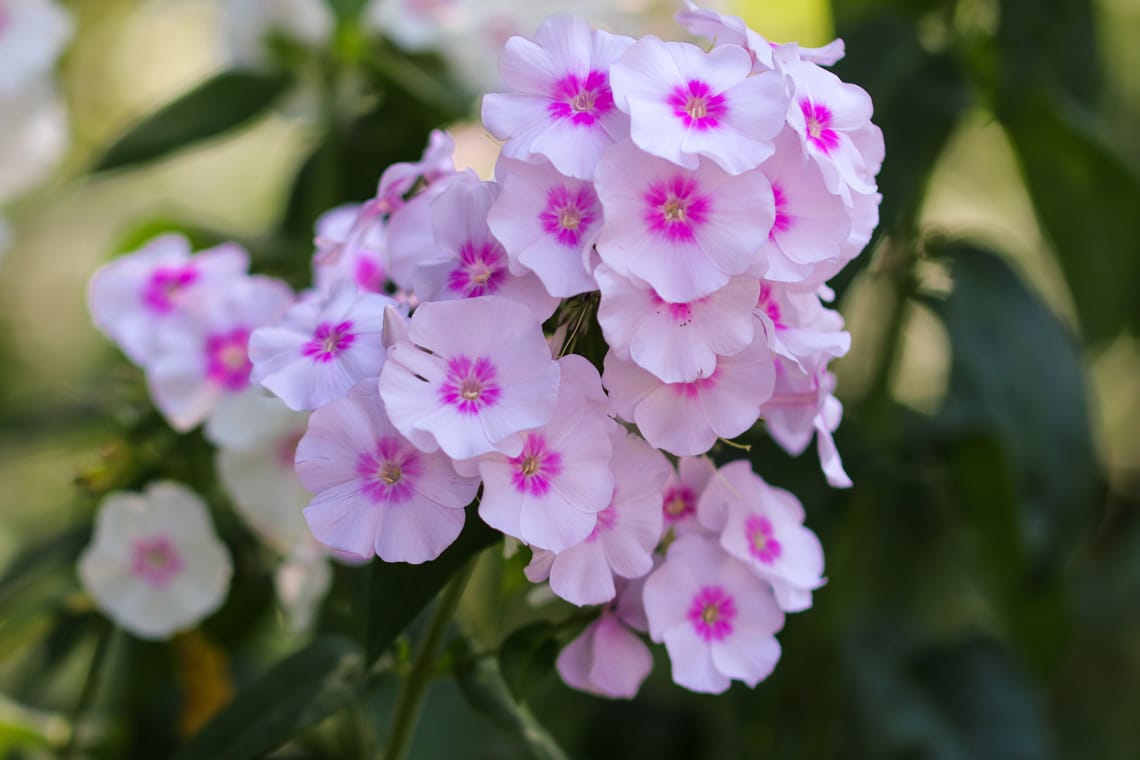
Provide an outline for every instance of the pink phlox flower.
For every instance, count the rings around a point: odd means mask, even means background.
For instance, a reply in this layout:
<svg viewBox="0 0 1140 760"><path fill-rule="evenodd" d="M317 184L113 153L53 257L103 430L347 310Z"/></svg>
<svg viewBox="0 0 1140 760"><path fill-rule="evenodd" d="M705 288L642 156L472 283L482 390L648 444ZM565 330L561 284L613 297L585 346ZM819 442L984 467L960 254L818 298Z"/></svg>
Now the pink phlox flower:
<svg viewBox="0 0 1140 760"><path fill-rule="evenodd" d="M314 284L318 290L328 293L341 280L352 281L363 290L378 293L384 293L386 281L385 261L387 253L385 218L377 214L371 214L362 204L345 204L325 212L316 222L316 253L313 259Z"/></svg>
<svg viewBox="0 0 1140 760"><path fill-rule="evenodd" d="M388 242L387 275L400 288L409 292L414 291L417 268L422 264L435 262L447 257L446 251L442 251L436 239L433 221L433 203L444 191L457 182L479 183L479 176L469 169L442 178L421 190L390 215L387 228Z"/></svg>
<svg viewBox="0 0 1140 760"><path fill-rule="evenodd" d="M837 39L820 48L801 47L795 43L780 44L772 43L747 26L741 18L700 7L687 0L686 9L676 13L676 20L692 34L706 38L718 45L730 44L746 48L754 61L754 70L760 72L777 68L779 57L795 56L823 66L833 65L845 55L844 40Z"/></svg>
<svg viewBox="0 0 1140 760"><path fill-rule="evenodd" d="M436 129L430 133L428 144L420 160L416 162L402 162L391 165L383 173L378 184L377 199L386 213L391 213L403 205L407 196L417 185L427 187L453 175L457 172L454 161L455 143L452 137L448 132Z"/></svg>
<svg viewBox="0 0 1140 760"><path fill-rule="evenodd" d="M544 156L564 175L590 180L603 149L628 133L628 119L615 105L609 81L610 66L634 43L631 38L591 29L584 19L574 16L557 15L549 17L538 29L534 42L517 36L508 40L500 62L503 82L510 92L484 95L481 117L487 129L497 138L506 141L501 152L509 158L529 160L536 155Z"/></svg>
<svg viewBox="0 0 1140 760"><path fill-rule="evenodd" d="M558 392L560 369L550 354L538 322L526 307L507 298L491 296L453 301L420 304L409 320L406 339L397 336L380 377L380 390L393 424L421 450L441 448L454 459L469 459L495 450L513 458L523 450L522 431L541 427L551 420Z"/></svg>
<svg viewBox="0 0 1140 760"><path fill-rule="evenodd" d="M805 515L802 504L788 491L772 487L753 471L747 461L737 460L719 468L700 500L699 517L704 527L719 534L719 542L726 552L747 564L757 576L770 582L778 605L787 612L798 612L811 608L813 591L823 585L823 549L816 535L803 525Z"/></svg>
<svg viewBox="0 0 1140 760"><path fill-rule="evenodd" d="M511 272L517 275L534 272L552 296L565 297L598 289L591 275L592 246L602 228L603 213L592 183L564 176L547 163L527 163L501 157L496 168L502 190L489 212L487 222L496 238L501 240L509 258Z"/></svg>
<svg viewBox="0 0 1140 760"><path fill-rule="evenodd" d="M610 70L616 105L631 115L630 137L642 150L689 169L697 169L700 155L713 160L727 173L735 175L754 168L774 152L773 139L784 126L787 101L783 79L776 71L752 75L752 61L745 49L732 45L721 45L706 53L690 43L666 42L648 35L634 44Z"/></svg>
<svg viewBox="0 0 1140 760"><path fill-rule="evenodd" d="M765 249L767 270L761 275L768 280L809 285L821 283L838 272L846 262L852 228L852 213L839 196L829 192L817 165L807 159L797 136L788 128L777 140L777 152L760 167L771 183L775 204L775 218Z"/></svg>
<svg viewBox="0 0 1140 760"><path fill-rule="evenodd" d="M101 267L91 278L88 290L88 306L95 325L117 344L133 363L145 367L154 356L157 333L176 315L186 315L199 310L203 293L225 286L228 281L245 275L249 264L248 253L237 244L227 243L192 255L189 241L181 235L165 234L151 240L138 250L124 255Z"/></svg>
<svg viewBox="0 0 1140 760"><path fill-rule="evenodd" d="M612 446L610 432L615 425L607 415L605 397L597 371L581 356L569 355L556 362L560 372L557 400L549 421L544 426L522 432L523 444L518 454L488 453L478 460L478 469L484 485L478 513L487 524L530 545L558 552L581 542L597 528L600 512L607 507L614 492L614 476L611 466Z"/></svg>
<svg viewBox="0 0 1140 760"><path fill-rule="evenodd" d="M773 353L790 360L809 371L833 359L846 355L850 347L851 337L844 329L844 321L839 312L824 307L817 292L779 283L761 281L760 293L754 313L761 326Z"/></svg>
<svg viewBox="0 0 1140 760"><path fill-rule="evenodd" d="M190 628L220 607L228 592L233 569L230 554L213 529L206 504L199 496L181 484L163 481L149 484L143 493L110 493L98 507L92 541L79 557L78 572L85 589L91 594L97 607L133 635L147 639L165 639L180 630Z"/></svg>
<svg viewBox="0 0 1140 760"><path fill-rule="evenodd" d="M759 417L760 405L772 395L775 382L775 373L772 356L762 336L758 336L746 349L735 355L720 358L713 374L689 383L665 383L634 364L620 359L611 351L605 356L603 382L609 391L613 407L620 417L635 424L649 443L679 456L697 456L709 451L718 438L731 439L747 431Z"/></svg>
<svg viewBox="0 0 1140 760"><path fill-rule="evenodd" d="M618 579L618 599L603 609L601 615L561 651L555 664L562 680L572 688L605 697L632 699L652 669L652 656L647 646L631 629L645 630L644 612L641 604L642 580L630 582Z"/></svg>
<svg viewBox="0 0 1140 760"><path fill-rule="evenodd" d="M635 277L649 284L664 300L680 303L702 298L725 286L732 277L761 266L762 252L775 216L771 186L759 170L730 176L709 160L701 159L696 170L689 170L641 151L627 140L607 150L598 166L596 186L607 221L596 247L603 262L621 275Z"/></svg>
<svg viewBox="0 0 1140 760"><path fill-rule="evenodd" d="M360 290L353 282L339 283L328 295L315 294L300 301L289 309L278 324L261 327L251 335L249 352L253 367L250 380L277 395L291 410L314 409L333 399L341 397L361 379L378 377L386 357L382 336L385 308L396 303L389 297Z"/></svg>
<svg viewBox="0 0 1140 760"><path fill-rule="evenodd" d="M552 591L560 597L576 605L599 604L612 600L616 594L615 576L629 579L645 576L653 567L653 553L662 534L663 517L661 507L662 487L670 471L668 463L662 454L639 437L612 425L614 489L609 505L597 515L597 522L592 532L581 542L547 557L542 549L536 549L532 565L527 568L528 578L536 582L548 571Z"/></svg>
<svg viewBox="0 0 1140 760"><path fill-rule="evenodd" d="M780 647L774 635L783 627L784 613L777 605L769 584L752 573L747 565L726 553L713 537L687 533L670 545L664 562L646 579L643 598L652 641L665 643L672 666L673 680L681 686L697 692L721 693L729 687L731 680L740 680L752 688L771 673L780 655Z"/></svg>
<svg viewBox="0 0 1140 760"><path fill-rule="evenodd" d="M526 271L517 276L510 272L510 260L505 249L488 227L488 213L499 192L499 186L493 182L454 181L432 202L431 213L436 250L417 265L413 276L414 290L420 301L437 301L495 295L515 300L527 306L539 322L553 314L559 300L549 294L535 275Z"/></svg>
<svg viewBox="0 0 1140 760"><path fill-rule="evenodd" d="M619 275L603 263L594 272L601 291L598 320L610 348L619 358L630 359L665 382L689 382L712 375L717 365L717 357L739 353L753 341L755 327L753 313L759 294L759 283L755 279L733 278L722 288L704 297L685 303L667 303L648 285Z"/></svg>
<svg viewBox="0 0 1140 760"><path fill-rule="evenodd" d="M869 95L857 85L845 83L832 73L810 62L800 60L787 62L782 69L792 83L792 99L787 112L787 121L799 137L808 155L820 168L828 190L842 198L846 205L853 205L853 194L871 194L875 192L875 178L883 158L881 130L870 122L873 106Z"/></svg>
<svg viewBox="0 0 1140 760"><path fill-rule="evenodd" d="M808 371L790 360L777 356L775 392L760 408L767 429L773 440L792 456L797 456L805 450L814 435L816 439L821 466L829 484L837 488L851 487L852 483L844 469L832 435L842 420L842 404L832 393L835 386L835 376L823 367Z"/></svg>
<svg viewBox="0 0 1140 760"><path fill-rule="evenodd" d="M175 430L185 432L209 417L225 415L230 405L244 403L244 396L250 392L250 374L252 367L248 351L249 336L258 327L277 322L294 300L293 292L284 283L268 277L252 276L233 280L204 294L194 314L177 316L157 331L154 355L146 368L148 388L155 405ZM209 426L225 423L211 420Z"/></svg>
<svg viewBox="0 0 1140 760"><path fill-rule="evenodd" d="M421 563L437 558L460 534L465 518L465 506L473 500L478 487L477 479L460 476L443 452L425 452L412 445L392 424L373 381L366 380L353 387L345 397L327 403L312 414L307 430L296 448L296 472L303 485L315 495L303 513L315 538L329 547L364 559L374 554L387 562Z"/></svg>
<svg viewBox="0 0 1140 760"><path fill-rule="evenodd" d="M678 457L676 470L671 470L665 485L661 502L664 530L667 535L670 530L675 537L691 532L701 532L703 528L697 519L697 506L716 469L712 461L705 456L699 457Z"/></svg>

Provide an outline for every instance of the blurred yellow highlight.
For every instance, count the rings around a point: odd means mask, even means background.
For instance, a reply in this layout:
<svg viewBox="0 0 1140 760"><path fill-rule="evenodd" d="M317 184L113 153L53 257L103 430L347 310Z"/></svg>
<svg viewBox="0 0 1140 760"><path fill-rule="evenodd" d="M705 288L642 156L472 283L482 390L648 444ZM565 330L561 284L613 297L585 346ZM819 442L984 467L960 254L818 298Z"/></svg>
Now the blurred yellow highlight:
<svg viewBox="0 0 1140 760"><path fill-rule="evenodd" d="M728 6L729 12L739 15L747 24L773 43L797 42L805 46L820 46L834 39L834 27L829 0L732 0Z"/></svg>

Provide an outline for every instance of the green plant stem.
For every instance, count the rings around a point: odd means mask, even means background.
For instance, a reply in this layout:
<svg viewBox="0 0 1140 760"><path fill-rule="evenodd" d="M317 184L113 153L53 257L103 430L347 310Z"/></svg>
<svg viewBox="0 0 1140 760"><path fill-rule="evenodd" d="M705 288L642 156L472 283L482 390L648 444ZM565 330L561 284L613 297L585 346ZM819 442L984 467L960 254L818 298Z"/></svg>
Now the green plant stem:
<svg viewBox="0 0 1140 760"><path fill-rule="evenodd" d="M408 751L440 646L452 618L474 569L474 558L471 558L455 576L441 596L421 645L420 650L406 679L399 695L386 749L383 756L385 760L401 760Z"/></svg>
<svg viewBox="0 0 1140 760"><path fill-rule="evenodd" d="M108 624L100 633L79 698L71 715L71 730L66 747L60 757L69 758L78 757L80 726L84 715L88 710L97 690L99 680L110 644L117 629L113 624Z"/></svg>

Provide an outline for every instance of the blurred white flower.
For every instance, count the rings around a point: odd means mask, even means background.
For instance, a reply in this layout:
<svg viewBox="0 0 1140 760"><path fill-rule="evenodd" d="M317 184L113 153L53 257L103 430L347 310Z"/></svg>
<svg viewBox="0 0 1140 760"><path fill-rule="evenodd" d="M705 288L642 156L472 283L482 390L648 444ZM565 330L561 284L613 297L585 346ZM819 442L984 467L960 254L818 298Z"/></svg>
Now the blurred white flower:
<svg viewBox="0 0 1140 760"><path fill-rule="evenodd" d="M181 484L163 481L150 484L143 494L117 492L107 495L97 513L93 540L79 558L79 578L100 609L122 627L140 638L163 639L198 622L221 606L228 592L232 569L230 554L214 532L205 503L199 496Z"/></svg>
<svg viewBox="0 0 1140 760"><path fill-rule="evenodd" d="M262 67L270 63L269 41L276 36L315 50L328 47L335 24L335 19L328 3L323 0L224 0L224 33L230 61L239 66Z"/></svg>
<svg viewBox="0 0 1140 760"><path fill-rule="evenodd" d="M33 83L13 97L0 99L0 174L0 203L6 202L43 180L59 161L69 142L69 134L66 110L49 79ZM0 63L0 76L3 76L3 63Z"/></svg>
<svg viewBox="0 0 1140 760"><path fill-rule="evenodd" d="M71 37L73 30L72 18L55 0L0 0L0 100L8 99L37 80L47 77ZM0 124L7 133L8 122L0 115Z"/></svg>

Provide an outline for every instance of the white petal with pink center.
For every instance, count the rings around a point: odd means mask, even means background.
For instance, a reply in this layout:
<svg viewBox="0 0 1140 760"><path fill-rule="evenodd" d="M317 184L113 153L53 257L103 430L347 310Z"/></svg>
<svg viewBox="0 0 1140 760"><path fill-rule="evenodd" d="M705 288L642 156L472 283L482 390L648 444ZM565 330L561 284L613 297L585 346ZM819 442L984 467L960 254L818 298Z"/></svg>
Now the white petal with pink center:
<svg viewBox="0 0 1140 760"><path fill-rule="evenodd" d="M688 534L677 539L669 548L664 562L646 579L643 598L652 641L665 643L672 666L673 680L681 686L697 692L721 693L729 687L731 680L739 680L752 687L770 674L780 656L780 646L773 635L783 627L784 614L777 605L768 583L754 575L746 565L723 551L714 538L695 534Z"/></svg>
<svg viewBox="0 0 1140 760"><path fill-rule="evenodd" d="M298 444L295 463L298 477L314 497L303 513L315 537L326 546L364 559L374 554L388 562L422 563L436 558L458 537L465 520L465 506L474 499L479 480L460 476L444 453L419 451L391 424L374 382L364 381L353 388L345 398L330 402L311 414L307 431Z"/></svg>
<svg viewBox="0 0 1140 760"><path fill-rule="evenodd" d="M274 393L290 408L296 410L314 409L344 394L361 379L378 377L387 356L382 337L385 308L396 303L389 297L360 290L353 282L341 282L328 296L316 293L298 302L287 311L279 323L258 328L250 337L249 352L253 365L250 380Z"/></svg>
<svg viewBox="0 0 1140 760"><path fill-rule="evenodd" d="M91 278L88 289L88 305L94 322L137 365L146 366L153 357L159 330L175 314L194 313L205 292L226 287L230 280L246 275L249 262L247 252L236 244L228 243L191 255L190 243L180 234L164 234L151 240L138 250L124 255L100 267Z"/></svg>
<svg viewBox="0 0 1140 760"><path fill-rule="evenodd" d="M752 75L753 62L746 49L733 45L720 45L707 52L689 43L665 42L648 35L632 46L612 68L610 74L616 105L631 115L631 139L643 150L689 169L697 169L699 155L713 160L731 175L755 168L774 151L773 139L784 126L788 100L782 78L776 71Z"/></svg>
<svg viewBox="0 0 1140 760"><path fill-rule="evenodd" d="M712 375L716 368L718 355L734 355L747 347L753 341L755 324L753 314L760 287L756 279L733 278L722 288L705 297L686 303L667 303L650 286L619 275L603 263L594 272L601 291L601 299L597 315L608 345L621 359L630 359L665 382L689 382Z"/></svg>
<svg viewBox="0 0 1140 760"><path fill-rule="evenodd" d="M549 422L542 427L526 431L522 448L516 455L489 453L479 459L478 467L484 486L478 513L487 524L530 545L556 551L562 551L584 540L596 527L598 515L609 503L614 491L614 476L610 466L612 447L609 433L615 424L605 413L605 397L597 371L582 356L568 355L557 362L560 372L557 401Z"/></svg>
<svg viewBox="0 0 1140 760"><path fill-rule="evenodd" d="M856 85L844 82L832 73L810 62L798 60L786 62L781 68L793 84L792 100L787 110L787 121L800 138L809 157L819 166L829 191L840 196L846 204L851 205L853 193L871 194L875 192L874 177L882 160L881 133L870 121L874 107L868 94Z"/></svg>
<svg viewBox="0 0 1140 760"><path fill-rule="evenodd" d="M527 160L536 154L546 157L562 174L587 180L592 178L598 158L606 147L628 133L628 118L615 106L608 75L610 67L634 41L630 38L592 29L581 17L559 15L548 18L537 30L535 41L513 36L508 40L500 62L503 82L512 92L484 95L481 118L489 132L500 140L506 140L501 151L506 157Z"/></svg>
<svg viewBox="0 0 1140 760"><path fill-rule="evenodd" d="M500 157L497 167L502 190L490 210L487 221L496 238L502 242L510 261L511 272L517 275L534 272L552 296L566 297L598 289L590 272L590 252L603 224L602 210L592 183L564 176L547 163L528 163Z"/></svg>
<svg viewBox="0 0 1140 760"><path fill-rule="evenodd" d="M721 467L702 496L698 508L700 521L706 529L719 533L720 544L728 553L749 565L754 573L770 583L779 607L788 612L799 612L811 607L813 590L823 586L823 550L816 535L803 525L805 515L802 504L788 491L771 486L752 470L748 461L738 460Z"/></svg>
<svg viewBox="0 0 1140 760"><path fill-rule="evenodd" d="M234 280L205 293L195 314L176 316L158 332L154 355L146 368L148 387L155 405L175 430L184 432L194 427L217 410L220 404L250 389L249 379L252 366L248 353L249 336L257 327L277 322L294 300L292 291L282 282L267 277L253 276Z"/></svg>
<svg viewBox="0 0 1140 760"><path fill-rule="evenodd" d="M616 594L615 577L631 579L646 575L653 567L653 552L661 538L663 519L661 508L662 488L670 471L668 462L662 454L639 437L612 425L614 490L610 503L597 517L597 524L584 541L548 557L539 549L527 570L528 579L536 582L548 571L552 591L559 596L577 605L600 604L612 600Z"/></svg>
<svg viewBox="0 0 1140 760"><path fill-rule="evenodd" d="M232 572L230 553L215 534L205 502L197 494L180 484L163 481L149 484L143 493L116 492L108 495L99 506L92 541L79 557L78 572L84 587L93 597L97 606L120 626L140 638L164 639L176 632L190 628L216 610L226 598Z"/></svg>
<svg viewBox="0 0 1140 760"><path fill-rule="evenodd" d="M663 515L665 531L671 531L675 537L690 532L702 532L703 528L697 519L697 504L716 470L715 465L708 457L678 457L676 471L671 471L665 485L661 507Z"/></svg>
<svg viewBox="0 0 1140 760"><path fill-rule="evenodd" d="M714 374L690 383L665 383L631 362L623 361L610 352L605 358L603 382L609 391L613 407L622 418L635 424L649 443L678 456L697 456L709 451L718 438L732 439L748 430L759 417L760 405L771 396L775 382L773 359L761 335L748 348L736 355L720 358Z"/></svg>
<svg viewBox="0 0 1140 760"><path fill-rule="evenodd" d="M800 286L762 281L755 312L774 354L793 361L806 371L811 371L833 359L845 355L850 348L851 336L844 329L844 320L838 312L824 307L816 290L804 290Z"/></svg>
<svg viewBox="0 0 1140 760"><path fill-rule="evenodd" d="M508 456L517 456L523 449L522 431L543 426L551 419L559 388L560 366L552 359L540 325L525 306L506 298L489 296L462 300L421 304L410 318L406 337L393 344L380 379L380 391L393 424L421 450L443 449L452 459L469 459L496 450Z"/></svg>
<svg viewBox="0 0 1140 760"><path fill-rule="evenodd" d="M488 213L499 192L498 184L461 179L451 183L431 204L431 214L436 250L417 265L413 275L413 288L420 301L438 301L496 295L515 300L527 306L539 322L546 320L557 307L558 299L549 294L535 275L526 271L517 276L511 273L509 258L503 246L488 227Z"/></svg>
<svg viewBox="0 0 1140 760"><path fill-rule="evenodd" d="M774 200L769 182L758 170L730 176L708 159L700 159L697 170L689 170L643 152L628 140L607 150L598 166L596 188L608 221L596 246L603 261L621 275L637 277L651 285L664 300L680 303L702 298L725 286L730 278L756 268L774 219Z"/></svg>
<svg viewBox="0 0 1140 760"><path fill-rule="evenodd" d="M777 140L778 151L760 167L771 183L775 202L775 219L766 247L767 270L762 274L767 280L795 283L820 284L843 267L845 250L852 231L850 210L839 197L828 190L817 165L807 159L797 136L788 128Z"/></svg>

